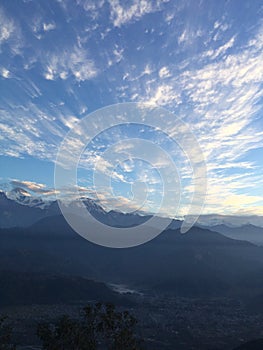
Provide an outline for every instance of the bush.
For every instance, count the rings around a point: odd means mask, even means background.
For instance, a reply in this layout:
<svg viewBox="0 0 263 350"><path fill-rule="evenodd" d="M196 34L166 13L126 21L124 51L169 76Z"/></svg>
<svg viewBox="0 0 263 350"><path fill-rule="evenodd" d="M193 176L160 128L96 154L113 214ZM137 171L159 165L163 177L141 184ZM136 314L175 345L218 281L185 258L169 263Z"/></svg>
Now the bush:
<svg viewBox="0 0 263 350"><path fill-rule="evenodd" d="M96 303L98 304L86 306L82 311L81 318L77 320L70 319L68 316L64 316L58 320L55 324L51 324L43 323L38 325L37 333L43 344L43 349L50 350L56 350L60 349L67 350L94 350L98 349L119 350L134 350L141 349L140 342L135 335L135 327L137 323L136 319L127 311L120 312L116 311L115 306L111 304L106 304Z"/></svg>
<svg viewBox="0 0 263 350"><path fill-rule="evenodd" d="M0 317L0 350L13 350L16 348L15 346L11 344L12 340L12 327L8 324L7 323L7 318L5 317Z"/></svg>

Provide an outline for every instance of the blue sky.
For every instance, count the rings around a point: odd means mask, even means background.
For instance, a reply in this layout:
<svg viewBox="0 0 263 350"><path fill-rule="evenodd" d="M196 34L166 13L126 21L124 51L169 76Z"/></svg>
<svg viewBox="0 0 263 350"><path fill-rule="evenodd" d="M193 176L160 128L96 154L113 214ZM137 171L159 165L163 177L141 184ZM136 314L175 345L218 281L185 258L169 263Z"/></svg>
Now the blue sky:
<svg viewBox="0 0 263 350"><path fill-rule="evenodd" d="M54 195L53 184L54 162L61 142L69 130L88 114L108 105L123 102L145 102L165 108L187 123L196 137L203 152L207 166L207 195L204 213L236 214L263 214L263 88L263 10L262 1L252 0L207 1L137 0L124 1L112 0L85 0L19 1L1 0L0 7L0 159L2 189L19 185L35 194ZM120 141L143 134L143 139L158 143L177 160L179 177L186 193L191 191L190 169L178 154L172 152L173 146L160 133L146 128L142 133L137 127L126 127L112 130L95 140L82 157L86 159L79 171L79 186L87 195L94 196L91 172L98 159L102 160L105 149L114 142ZM122 166L117 166L112 180L115 197L110 193L100 194L106 206L122 209L132 199L131 181L135 180L147 184L149 192L148 201L143 209L152 211L160 198L161 186L156 169L139 160L133 161L128 159ZM170 215L174 214L171 205L165 212ZM102 173L108 166L105 160ZM171 204L175 194L171 193Z"/></svg>

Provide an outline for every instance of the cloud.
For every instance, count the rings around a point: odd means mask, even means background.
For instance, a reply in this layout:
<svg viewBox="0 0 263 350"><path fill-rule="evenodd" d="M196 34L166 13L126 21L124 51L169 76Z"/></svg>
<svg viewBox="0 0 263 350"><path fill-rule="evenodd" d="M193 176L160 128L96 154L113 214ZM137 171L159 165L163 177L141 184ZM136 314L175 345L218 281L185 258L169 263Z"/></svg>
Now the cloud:
<svg viewBox="0 0 263 350"><path fill-rule="evenodd" d="M187 47L191 45L195 40L203 35L203 31L200 29L194 30L189 27L185 27L187 28L184 28L181 34L180 36L179 34L177 41L180 47L181 46L185 46Z"/></svg>
<svg viewBox="0 0 263 350"><path fill-rule="evenodd" d="M214 42L215 41L219 40L228 29L230 29L231 25L230 24L225 22L225 18L223 18L222 21L223 22L217 21L214 23L214 33L215 33L212 38L213 38Z"/></svg>
<svg viewBox="0 0 263 350"><path fill-rule="evenodd" d="M40 159L44 159L52 161L55 159L59 144L66 133L66 128L64 124L58 122L60 117L65 114L63 111L63 106L55 107L53 105L49 111L48 107L43 109L30 102L24 105L17 104L16 101L10 101L8 98L7 105L4 109L0 109L0 132L2 136L0 147L0 154L24 158L25 155L29 155ZM64 119L68 120L65 116Z"/></svg>
<svg viewBox="0 0 263 350"><path fill-rule="evenodd" d="M0 44L4 44L3 43L8 41L13 35L15 31L15 27L14 22L13 20L8 18L3 11L3 10L0 9L0 24L1 22L0 31Z"/></svg>
<svg viewBox="0 0 263 350"><path fill-rule="evenodd" d="M123 54L124 50L125 49L121 48L116 47L113 51L113 53L115 57L116 63L120 62L123 58Z"/></svg>
<svg viewBox="0 0 263 350"><path fill-rule="evenodd" d="M110 13L111 19L115 27L120 27L131 22L138 20L147 14L155 12L161 9L161 1L143 0L133 0L130 5L121 5L124 3L117 0L109 0L110 8Z"/></svg>
<svg viewBox="0 0 263 350"><path fill-rule="evenodd" d="M104 5L106 1L104 0L76 0L77 4L83 8L88 14L90 14L93 19L97 19L100 14L100 11L101 9Z"/></svg>
<svg viewBox="0 0 263 350"><path fill-rule="evenodd" d="M54 195L58 192L57 191L53 189L48 189L46 185L45 184L29 181L25 181L14 179L10 181L11 186L14 188L18 187L31 192L38 195L43 195L47 196Z"/></svg>
<svg viewBox="0 0 263 350"><path fill-rule="evenodd" d="M181 44L187 41L189 37L188 34L187 30L185 29L181 34L178 39L178 43Z"/></svg>
<svg viewBox="0 0 263 350"><path fill-rule="evenodd" d="M55 80L59 78L63 80L68 78L69 76L73 76L78 81L82 81L89 80L95 77L98 73L98 71L93 60L89 57L87 51L84 49L76 46L71 49L65 50L65 49L60 53L47 53L46 57L44 77L48 80Z"/></svg>
<svg viewBox="0 0 263 350"><path fill-rule="evenodd" d="M235 36L233 36L230 40L223 45L218 48L215 50L210 50L207 52L207 56L211 56L212 59L214 59L221 55L224 55L227 51L229 49L233 47L235 40Z"/></svg>
<svg viewBox="0 0 263 350"><path fill-rule="evenodd" d="M56 28L56 24L54 23L43 23L43 29L45 32L53 30Z"/></svg>
<svg viewBox="0 0 263 350"><path fill-rule="evenodd" d="M6 79L10 77L10 71L8 69L4 68L1 69L1 74L3 78L7 78Z"/></svg>
<svg viewBox="0 0 263 350"><path fill-rule="evenodd" d="M166 106L172 104L179 104L181 101L180 93L176 91L176 89L170 84L161 84L154 88L148 87L146 101L145 100L143 101L153 105Z"/></svg>
<svg viewBox="0 0 263 350"><path fill-rule="evenodd" d="M186 69L183 67L181 72L177 70L173 74L173 66L169 65L167 69L171 74L166 85L149 76L149 83L145 94L141 97L141 101L148 101L152 104L167 106L191 126L204 152L208 170L208 189L206 211L211 212L218 211L234 213L241 207L258 207L260 198L251 194L252 189L258 188L263 180L256 176L259 172L260 167L256 165L256 161L250 162L246 160L248 152L263 146L263 134L260 122L261 101L263 96L261 85L263 80L263 71L261 67L263 59L263 29L261 26L253 39L249 39L247 43L243 42L242 46L237 46L235 35L225 43L212 51L208 62L206 52L198 54L192 59L198 61L197 68ZM195 188L184 181L192 176L185 168L181 168L186 192L192 193ZM181 108L180 101L184 100L183 106L188 106L185 113ZM242 176L234 178L233 173L239 175L241 171Z"/></svg>
<svg viewBox="0 0 263 350"><path fill-rule="evenodd" d="M1 54L2 47L5 43L8 47L13 55L18 54L20 54L21 49L23 42L19 26L11 17L7 16L7 15L1 7L0 10L0 24L1 22L0 29L0 52Z"/></svg>
<svg viewBox="0 0 263 350"><path fill-rule="evenodd" d="M171 76L171 75L168 68L166 67L162 67L159 71L159 77L162 78L167 78Z"/></svg>
<svg viewBox="0 0 263 350"><path fill-rule="evenodd" d="M53 21L45 21L41 15L36 15L38 16L34 16L29 23L29 27L30 26L34 36L39 40L44 38L45 33L56 29L56 23Z"/></svg>

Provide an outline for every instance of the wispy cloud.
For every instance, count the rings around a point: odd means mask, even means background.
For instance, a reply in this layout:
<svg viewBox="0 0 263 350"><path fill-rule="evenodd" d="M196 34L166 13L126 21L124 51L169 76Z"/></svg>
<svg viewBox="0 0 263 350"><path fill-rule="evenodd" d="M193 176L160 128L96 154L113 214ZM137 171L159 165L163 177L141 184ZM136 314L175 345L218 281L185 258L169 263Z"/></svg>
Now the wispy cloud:
<svg viewBox="0 0 263 350"><path fill-rule="evenodd" d="M128 23L134 21L138 20L145 15L160 10L162 1L157 1L149 0L151 1L139 0L133 0L130 5L125 4L124 6L122 1L116 0L108 0L111 8L111 18L113 22L114 26L119 27Z"/></svg>
<svg viewBox="0 0 263 350"><path fill-rule="evenodd" d="M206 159L208 170L208 182L207 211L219 210L218 201L222 211L236 212L239 206L258 206L261 197L252 195L251 188L258 186L258 182L253 182L254 175L259 173L255 163L239 160L245 158L248 152L263 146L263 134L260 127L259 114L262 107L261 101L263 94L261 86L263 79L263 72L261 65L263 58L262 26L251 40L251 37L247 43L236 45L235 35L215 49L211 50L207 61L207 50L202 54L197 54L196 58L201 68L184 69L181 73L177 70L175 75L173 66L166 67L170 74L165 85L149 76L149 86L141 100L145 100L151 103L166 106L175 111L176 114L190 124L203 150ZM230 173L239 173L241 168L248 173L246 175L234 180ZM188 104L187 112L183 111L182 101ZM188 187L189 192L193 191L193 188Z"/></svg>
<svg viewBox="0 0 263 350"><path fill-rule="evenodd" d="M1 22L0 29L0 53L2 50L2 45L6 44L10 50L12 54L19 54L23 43L20 28L18 24L10 17L8 16L2 8L0 8L0 24Z"/></svg>
<svg viewBox="0 0 263 350"><path fill-rule="evenodd" d="M210 211L220 201L221 208L226 211L235 212L239 206L256 205L261 200L260 196L252 196L247 189L253 181L253 171L248 176L240 178L238 182L233 180L228 171L230 165L237 162L236 166L240 166L239 159L245 156L248 151L263 146L263 134L258 128L257 124L253 122L260 108L259 102L263 95L261 85L263 78L263 71L260 63L263 59L262 50L261 28L256 37L256 45L237 49L237 53L225 56L223 60L211 63L198 70L192 70L183 73L183 88L187 93L194 106L194 112L199 120L194 126L200 143L205 153L209 170L208 208L211 204ZM219 54L225 54L228 48L234 46L234 37L214 52L213 59L217 58ZM223 178L218 177L218 168L225 169ZM247 170L253 168L253 164L243 164L243 169ZM242 187L241 193L235 192Z"/></svg>
<svg viewBox="0 0 263 350"><path fill-rule="evenodd" d="M1 44L7 41L11 38L15 31L15 26L13 20L9 19L1 9L0 12L0 20L1 24L0 33L0 44Z"/></svg>
<svg viewBox="0 0 263 350"><path fill-rule="evenodd" d="M219 47L215 50L210 50L206 52L207 56L209 56L213 59L214 59L221 55L224 55L227 51L229 49L232 47L233 47L235 40L235 36L233 36L230 40L221 46Z"/></svg>
<svg viewBox="0 0 263 350"><path fill-rule="evenodd" d="M52 107L52 113L31 103L24 105L17 105L9 101L5 109L6 110L0 110L0 127L2 138L0 145L0 154L23 158L28 155L42 159L47 159L52 161L55 159L59 144L66 132L66 121L70 119L65 117L64 116L65 124L58 124L59 116L63 115L63 109L56 108Z"/></svg>
<svg viewBox="0 0 263 350"><path fill-rule="evenodd" d="M181 101L181 95L179 91L172 85L168 83L166 84L162 84L155 86L149 86L147 89L148 96L147 97L146 102L153 105L165 106L173 104L179 104Z"/></svg>
<svg viewBox="0 0 263 350"><path fill-rule="evenodd" d="M54 195L58 192L56 190L47 188L48 187L44 184L30 181L25 181L14 179L10 181L11 186L14 188L18 187L37 195L42 195L49 196Z"/></svg>
<svg viewBox="0 0 263 350"><path fill-rule="evenodd" d="M77 46L66 50L66 49L61 52L53 53L55 52L48 53L46 56L45 68L44 77L48 80L54 80L58 78L62 79L66 79L70 76L72 76L78 81L83 81L91 79L95 77L98 73L98 71L93 60L89 56L86 50Z"/></svg>
<svg viewBox="0 0 263 350"><path fill-rule="evenodd" d="M159 74L158 72L160 78L167 78L171 76L171 73L170 73L168 68L164 66L165 67L163 67L159 70Z"/></svg>
<svg viewBox="0 0 263 350"><path fill-rule="evenodd" d="M103 7L106 2L105 0L76 0L77 4L83 8L88 14L90 14L93 19L97 19L98 15L99 16L101 8Z"/></svg>

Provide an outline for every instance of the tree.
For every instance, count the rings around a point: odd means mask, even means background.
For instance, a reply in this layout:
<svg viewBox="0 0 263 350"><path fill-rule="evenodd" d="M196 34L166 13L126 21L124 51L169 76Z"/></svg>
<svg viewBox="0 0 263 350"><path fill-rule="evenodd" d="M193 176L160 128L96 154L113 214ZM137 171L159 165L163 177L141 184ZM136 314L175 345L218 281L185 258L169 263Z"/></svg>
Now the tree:
<svg viewBox="0 0 263 350"><path fill-rule="evenodd" d="M63 349L64 350L95 350L96 348L92 343L91 339L85 334L83 329L77 321L71 320L68 316L64 316L60 319L59 319L56 325L41 324L38 327L37 333L40 339L42 340L44 349L53 350Z"/></svg>
<svg viewBox="0 0 263 350"><path fill-rule="evenodd" d="M138 321L127 311L121 312L117 312L113 304L107 304L101 315L102 320L103 334L109 349L114 350L124 350L128 349L131 350L135 350L139 348L138 340L134 335L134 329Z"/></svg>
<svg viewBox="0 0 263 350"><path fill-rule="evenodd" d="M45 323L38 326L37 333L43 344L43 349L50 350L55 350L59 349L68 350L95 350L99 349L118 350L136 350L141 349L140 343L135 335L135 327L137 323L136 319L127 311L120 312L116 311L115 306L111 304L106 304L96 303L98 304L86 306L83 310L79 320L71 320L68 316L64 316L58 320L56 324L49 324Z"/></svg>
<svg viewBox="0 0 263 350"><path fill-rule="evenodd" d="M11 344L12 340L12 327L5 321L7 321L7 317L2 317L4 316L0 317L0 350L14 350L15 348L15 346Z"/></svg>

